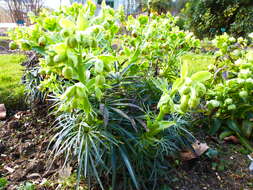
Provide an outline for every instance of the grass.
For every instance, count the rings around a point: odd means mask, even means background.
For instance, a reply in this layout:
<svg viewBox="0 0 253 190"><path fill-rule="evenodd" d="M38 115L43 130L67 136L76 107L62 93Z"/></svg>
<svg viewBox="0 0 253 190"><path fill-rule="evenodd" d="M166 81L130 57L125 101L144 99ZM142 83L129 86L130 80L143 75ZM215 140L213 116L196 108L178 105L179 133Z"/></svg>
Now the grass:
<svg viewBox="0 0 253 190"><path fill-rule="evenodd" d="M189 76L190 76L195 73L199 71L204 71L208 70L208 67L209 65L214 63L215 61L215 57L213 55L205 54L200 54L188 53L190 54L183 55L181 58L182 63L187 62L188 62L189 66Z"/></svg>
<svg viewBox="0 0 253 190"><path fill-rule="evenodd" d="M0 56L0 103L4 103L8 111L9 110L16 110L24 108L24 87L21 83L21 79L23 71L23 67L21 66L21 62L23 62L26 58L26 56L22 54L4 54Z"/></svg>
<svg viewBox="0 0 253 190"><path fill-rule="evenodd" d="M0 36L0 40L8 40L9 38L9 36Z"/></svg>

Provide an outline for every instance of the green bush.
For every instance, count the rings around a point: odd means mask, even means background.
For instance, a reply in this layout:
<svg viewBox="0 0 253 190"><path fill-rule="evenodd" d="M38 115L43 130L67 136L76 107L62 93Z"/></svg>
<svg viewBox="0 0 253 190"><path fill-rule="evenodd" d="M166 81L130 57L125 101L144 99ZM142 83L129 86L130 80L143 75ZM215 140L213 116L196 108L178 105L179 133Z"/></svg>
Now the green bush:
<svg viewBox="0 0 253 190"><path fill-rule="evenodd" d="M172 83L180 76L181 65L179 57L188 51L198 48L200 42L194 37L192 33L181 31L176 27L174 18L169 14L145 16L141 15L137 18L130 16L126 18L123 11L115 11L103 4L102 9L99 15L95 15L96 6L89 0L86 5L74 4L70 7L51 13L43 12L37 17L31 14L31 20L35 23L30 27L16 28L10 35L15 42L12 46L17 46L24 50L34 50L43 56L40 60L40 64L25 76L29 81L27 87L36 92L34 89L39 89L55 103L54 113L57 118L56 132L54 140L54 157L59 156L65 153L66 162L75 159L78 167L78 179L83 176L90 182L96 181L102 189L111 185L113 189L147 189L151 184L153 189L158 188L160 180L167 176L172 163L166 159L177 157L180 150L190 145L194 139L185 128L188 124L186 117L181 116L176 113L171 101L175 94L164 98L161 94L169 93ZM171 103L171 109L166 105ZM30 93L35 97L37 93Z"/></svg>
<svg viewBox="0 0 253 190"><path fill-rule="evenodd" d="M42 12L40 16L29 15L34 23L31 27L16 28L10 35L18 47L24 50L33 50L38 52L42 57L38 66L28 73L30 83L27 87L32 91L38 89L55 103L53 113L56 117L55 135L53 140L54 146L52 159L65 153L66 163L74 159L77 163L78 180L83 176L91 184L95 181L103 189L110 186L114 189L158 189L159 181L168 177L168 170L172 167L167 159L177 158L179 151L189 146L195 138L185 129L196 114L208 115L218 127L221 120L226 122L229 126L237 134L241 141L246 142L241 133L235 126L239 116L234 108L246 105L252 109L252 97L252 88L245 77L252 78L252 55L245 50L246 40L242 38L236 39L225 34L216 38L213 45L219 50L215 55L216 59L207 55L200 55L192 59L189 53L199 52L200 41L195 38L192 33L180 30L176 25L176 21L169 13L159 15L153 14L149 16L141 15L136 18L130 16L126 18L122 10L116 11L103 4L99 15L95 15L96 6L89 0L86 5L75 4L52 13ZM243 81L236 82L235 89L244 89L244 93L239 94L234 92L233 87L227 86L228 80L232 78L237 79L242 77ZM226 101L229 106L223 104L228 95L232 97L232 101ZM241 59L248 64L236 64ZM210 63L200 66L202 60ZM30 94L36 96L37 92ZM236 105L230 106L234 101ZM248 147L248 143L243 143Z"/></svg>
<svg viewBox="0 0 253 190"><path fill-rule="evenodd" d="M186 6L182 14L182 17L186 24L182 24L182 20L180 20L180 25L185 26L194 31L197 36L202 38L205 37L212 37L226 32L232 35L237 36L245 36L253 31L253 5L251 0L219 0L221 1L213 0L190 0Z"/></svg>

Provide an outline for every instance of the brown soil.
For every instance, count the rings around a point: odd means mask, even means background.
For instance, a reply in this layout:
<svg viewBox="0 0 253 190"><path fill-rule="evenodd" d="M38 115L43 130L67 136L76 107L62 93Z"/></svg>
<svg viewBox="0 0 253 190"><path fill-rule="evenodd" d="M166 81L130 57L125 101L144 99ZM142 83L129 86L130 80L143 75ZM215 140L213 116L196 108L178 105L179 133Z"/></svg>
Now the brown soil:
<svg viewBox="0 0 253 190"><path fill-rule="evenodd" d="M250 161L245 153L247 151L240 145L230 144L217 140L214 142L208 136L206 137L208 145L217 150L219 153L217 157L212 159L208 158L204 153L200 158L182 163L175 171L175 176L172 183L170 185L170 189L189 190L253 190L253 175L250 173L248 168L250 164Z"/></svg>
<svg viewBox="0 0 253 190"><path fill-rule="evenodd" d="M21 184L26 181L31 181L39 185L43 180L48 179L52 179L57 173L60 166L61 165L59 161L54 163L48 171L49 165L48 158L49 154L47 150L51 137L49 131L49 127L50 119L46 117L46 113L42 111L44 109L40 109L40 114L35 114L29 110L25 111L19 112L12 117L5 121L2 126L0 125L0 177L6 178L9 182L8 190L16 189Z"/></svg>
<svg viewBox="0 0 253 190"><path fill-rule="evenodd" d="M62 160L57 160L49 170L49 156L50 150L47 152L48 145L53 135L53 131L49 131L52 121L47 115L47 109L42 106L38 106L35 111L28 110L28 111L19 112L4 122L0 123L0 177L6 178L9 182L7 190L16 190L18 186L28 181L37 184L36 189L43 190L52 190L56 189L57 185L45 186L40 184L44 181L56 181L56 185L59 175L60 169L62 165ZM171 184L166 184L165 188L161 190L218 190L253 190L253 175L249 173L248 169L250 162L246 154L243 154L245 151L241 145L236 145L223 142L214 137L209 137L203 133L196 135L203 138L199 140L206 141L211 148L218 150L219 153L217 157L210 159L204 154L198 158L188 161L180 162L170 176ZM68 189L74 189L73 188L59 188L63 190Z"/></svg>

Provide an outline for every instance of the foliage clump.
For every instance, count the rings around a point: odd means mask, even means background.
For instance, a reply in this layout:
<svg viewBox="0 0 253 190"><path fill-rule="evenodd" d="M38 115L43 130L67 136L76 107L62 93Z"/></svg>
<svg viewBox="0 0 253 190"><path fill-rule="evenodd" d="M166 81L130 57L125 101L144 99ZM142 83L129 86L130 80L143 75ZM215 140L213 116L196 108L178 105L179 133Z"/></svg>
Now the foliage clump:
<svg viewBox="0 0 253 190"><path fill-rule="evenodd" d="M226 34L217 36L213 44L218 50L215 55L216 59L211 62L207 69L192 73L191 65L187 61L182 63L180 57L187 53L196 51L200 46L200 41L190 32L180 30L176 25L176 21L169 13L158 15L153 13L149 16L140 15L136 18L130 16L126 18L122 10L116 11L107 6L103 3L101 11L95 16L96 6L89 0L85 6L78 4L73 5L52 13L42 12L40 16L31 15L31 19L34 23L31 27L23 28L18 28L10 34L18 47L24 50L34 50L42 56L38 67L34 68L39 75L29 79L36 82L29 86L33 90L38 89L54 102L54 113L57 117L55 126L56 132L54 139L54 157L65 154L66 162L73 159L77 162L77 171L79 180L83 175L89 182L96 181L103 190L105 186L121 189L125 188L150 189L150 184L154 190L159 186L160 179L168 179L169 159L176 158L180 150L190 146L194 138L185 128L189 124L192 116L209 115L200 122L214 121L214 132L223 131L221 123L225 122L248 148L251 147L245 139L251 135L242 134L242 130L235 127L235 122L246 122L251 125L249 118L252 113L252 52L246 49L238 52L239 48L244 48L248 42L242 38L235 39ZM249 115L242 120L238 118L237 107L244 109L243 105L250 109L244 110L245 115ZM243 89L239 94L233 89ZM117 186L116 181L122 181ZM39 93L31 93L35 96Z"/></svg>
<svg viewBox="0 0 253 190"><path fill-rule="evenodd" d="M249 33L253 31L253 5L251 0L219 0L221 1L213 0L192 0L187 3L182 15L186 16L185 17L185 26L193 30L196 35L201 38L206 37L214 37L215 35L219 35L225 32L238 37L240 36L244 36L246 37Z"/></svg>
<svg viewBox="0 0 253 190"><path fill-rule="evenodd" d="M33 68L39 72L40 82L29 83L32 90L39 89L54 101L55 105L54 113L57 117L57 132L55 136L54 156L58 156L65 152L66 162L74 158L78 164L78 177L83 176L90 181L94 178L103 190L105 185L109 185L115 188L117 179L126 179L124 183L116 185L122 187L146 188L148 184L153 184L153 188L157 187L159 179L166 175L167 171L171 166L166 158L176 157L178 151L190 145L193 139L190 133L184 128L187 124L186 120L177 114L172 106L170 109L161 96L164 91L169 94L172 83L179 77L180 67L179 56L192 49L198 48L199 42L192 33L181 31L175 24L175 20L170 14L160 15L153 14L149 17L141 15L136 18L130 16L126 19L123 11L115 11L104 4L99 14L95 15L96 6L89 0L86 5L74 4L70 7L65 7L59 11L49 14L45 11L38 16L30 15L33 26L25 28L18 28L10 34L16 46L24 50L33 50L42 55L39 67ZM171 104L174 97L170 96L166 100L170 100ZM36 81L31 77L29 81Z"/></svg>

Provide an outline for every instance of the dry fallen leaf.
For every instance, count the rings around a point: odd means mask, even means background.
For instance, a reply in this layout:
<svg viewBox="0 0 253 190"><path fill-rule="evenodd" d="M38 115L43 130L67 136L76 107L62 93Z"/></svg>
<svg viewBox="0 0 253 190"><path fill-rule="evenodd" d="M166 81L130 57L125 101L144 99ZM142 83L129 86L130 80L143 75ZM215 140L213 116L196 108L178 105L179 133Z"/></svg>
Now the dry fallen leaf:
<svg viewBox="0 0 253 190"><path fill-rule="evenodd" d="M209 148L209 146L205 143L200 143L199 141L195 141L192 145L192 147L194 150L195 151L189 150L185 151L180 153L181 159L187 161L185 160L190 160L198 157L208 150Z"/></svg>
<svg viewBox="0 0 253 190"><path fill-rule="evenodd" d="M237 137L232 135L233 136L225 137L224 139L225 141L235 143L233 144L237 144L240 143Z"/></svg>
<svg viewBox="0 0 253 190"><path fill-rule="evenodd" d="M7 118L6 117L6 109L4 104L0 104L0 120Z"/></svg>
<svg viewBox="0 0 253 190"><path fill-rule="evenodd" d="M4 169L8 171L9 173L13 173L15 170L14 169L7 166L4 166Z"/></svg>
<svg viewBox="0 0 253 190"><path fill-rule="evenodd" d="M68 164L67 166L60 169L59 172L59 177L62 178L67 178L71 175L72 171L72 166L71 168Z"/></svg>

